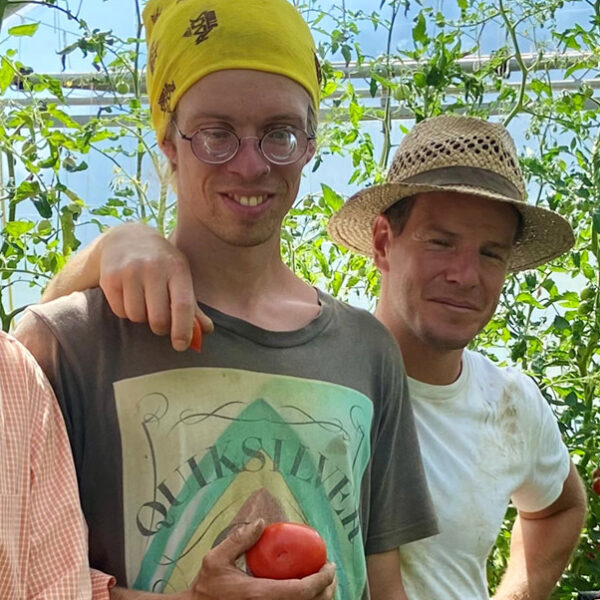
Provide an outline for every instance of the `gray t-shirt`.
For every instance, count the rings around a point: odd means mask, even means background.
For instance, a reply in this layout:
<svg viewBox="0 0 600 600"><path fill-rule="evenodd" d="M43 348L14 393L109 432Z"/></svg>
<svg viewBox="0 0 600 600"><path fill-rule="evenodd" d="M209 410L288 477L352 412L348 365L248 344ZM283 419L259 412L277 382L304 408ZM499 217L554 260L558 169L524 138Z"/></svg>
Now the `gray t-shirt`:
<svg viewBox="0 0 600 600"><path fill-rule="evenodd" d="M438 532L425 479L399 349L388 331L368 313L345 305L319 291L322 311L309 325L293 332L271 332L203 306L215 323L215 332L205 337L202 353L173 351L168 337L156 337L145 324L136 324L114 317L101 291L96 289L29 309L16 332L33 353L53 384L65 417L77 469L82 504L90 531L90 566L116 576L120 585L158 592L175 592L189 588L200 567L202 556L237 524L262 516L268 521L303 521L315 527L326 540L329 559L338 563L338 599L367 598L365 554L382 552Z"/></svg>

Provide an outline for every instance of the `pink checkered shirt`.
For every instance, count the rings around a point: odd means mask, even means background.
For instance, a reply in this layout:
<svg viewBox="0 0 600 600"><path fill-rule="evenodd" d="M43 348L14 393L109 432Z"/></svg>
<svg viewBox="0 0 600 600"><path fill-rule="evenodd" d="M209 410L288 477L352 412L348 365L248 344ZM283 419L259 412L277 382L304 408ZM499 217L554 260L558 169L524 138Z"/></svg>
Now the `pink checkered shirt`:
<svg viewBox="0 0 600 600"><path fill-rule="evenodd" d="M87 529L81 513L74 469L70 449L61 414L51 389L40 368L25 348L14 339L0 331L0 600L63 600L92 598L100 600L109 598L110 576L94 571L90 574L87 557Z"/></svg>

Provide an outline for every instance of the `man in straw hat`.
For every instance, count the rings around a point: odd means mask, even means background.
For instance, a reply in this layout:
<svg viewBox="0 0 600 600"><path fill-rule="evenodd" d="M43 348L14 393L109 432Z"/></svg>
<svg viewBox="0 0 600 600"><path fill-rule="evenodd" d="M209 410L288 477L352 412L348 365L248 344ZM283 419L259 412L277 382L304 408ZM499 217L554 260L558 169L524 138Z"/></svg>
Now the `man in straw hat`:
<svg viewBox="0 0 600 600"><path fill-rule="evenodd" d="M357 192L331 220L328 230L334 240L362 254L372 255L383 279L376 315L395 336L405 361L426 470L440 521L440 535L401 547L402 573L409 598L487 599L486 560L498 535L510 499L519 512L512 531L510 560L494 600L548 599L577 542L585 514L585 495L550 408L532 380L512 368L500 368L484 356L465 348L491 319L498 302L506 273L533 268L567 251L574 242L570 226L559 214L526 204L526 193L513 141L503 126L472 117L442 116L418 123L399 145L385 184Z"/></svg>
<svg viewBox="0 0 600 600"><path fill-rule="evenodd" d="M116 317L98 288L31 309L16 330L48 374L65 415L78 473L83 508L90 529L90 566L115 576L121 588L111 591L114 598L146 598L145 592L172 593L174 598L229 599L404 599L397 546L438 532L423 471L399 350L390 333L368 313L350 308L301 281L282 263L279 251L281 222L297 196L302 169L314 154L314 122L319 100L319 75L310 29L287 0L248 0L243 7L231 0L150 0L144 11L148 48L148 86L153 122L159 144L173 167L176 182L178 221L172 239L198 285L190 297L199 300L216 327L201 353L174 351L167 339L156 337L145 327ZM251 578L235 561L259 538L264 522L306 521L325 537L329 561L315 576L279 581ZM143 313L166 301L179 307L175 292L156 286ZM86 265L93 267L101 241L70 265L85 280ZM127 229L133 243L138 243L135 230ZM135 294L124 305L139 301Z"/></svg>

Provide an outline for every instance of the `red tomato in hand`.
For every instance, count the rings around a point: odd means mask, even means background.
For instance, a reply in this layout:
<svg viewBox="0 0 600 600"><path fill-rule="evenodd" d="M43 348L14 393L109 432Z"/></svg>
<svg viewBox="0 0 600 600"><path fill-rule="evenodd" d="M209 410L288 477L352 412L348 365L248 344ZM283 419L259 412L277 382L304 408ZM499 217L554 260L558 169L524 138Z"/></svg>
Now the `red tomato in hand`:
<svg viewBox="0 0 600 600"><path fill-rule="evenodd" d="M598 478L593 480L592 487L595 494L600 495L600 478Z"/></svg>
<svg viewBox="0 0 600 600"><path fill-rule="evenodd" d="M246 552L246 563L251 572L255 577L275 579L291 579L302 578L317 572L325 564L327 557L327 551L325 543L317 531L305 524L286 522L280 522L266 526L258 542Z"/></svg>

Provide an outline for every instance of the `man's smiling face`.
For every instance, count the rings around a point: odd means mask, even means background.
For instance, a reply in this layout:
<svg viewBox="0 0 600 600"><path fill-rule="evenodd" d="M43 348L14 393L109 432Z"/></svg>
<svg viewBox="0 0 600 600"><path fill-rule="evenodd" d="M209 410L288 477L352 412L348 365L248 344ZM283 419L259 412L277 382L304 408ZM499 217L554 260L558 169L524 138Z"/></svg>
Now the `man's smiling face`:
<svg viewBox="0 0 600 600"><path fill-rule="evenodd" d="M508 204L466 194L438 192L430 192L417 197L403 230L398 235L388 235L378 241L376 225L375 244L385 244L385 261L376 260L388 292L382 300L388 305L383 307L391 322L385 324L400 333L403 340L403 351L424 346L440 351L463 349L490 320L498 303L518 225L517 211Z"/></svg>
<svg viewBox="0 0 600 600"><path fill-rule="evenodd" d="M163 149L175 168L178 196L177 238L211 235L230 245L247 247L259 245L279 235L282 221L297 196L302 169L314 154L314 145L311 141L306 152L296 163L282 166L271 163L261 153L256 139L244 139L237 155L226 163L216 165L203 163L193 155L190 143L175 134L163 142ZM175 117L178 128L188 137L201 128L222 128L232 131L240 138L249 137L260 138L267 132L275 128L292 127L306 131L310 96L300 85L284 76L251 70L226 70L207 75L188 90L179 101Z"/></svg>

